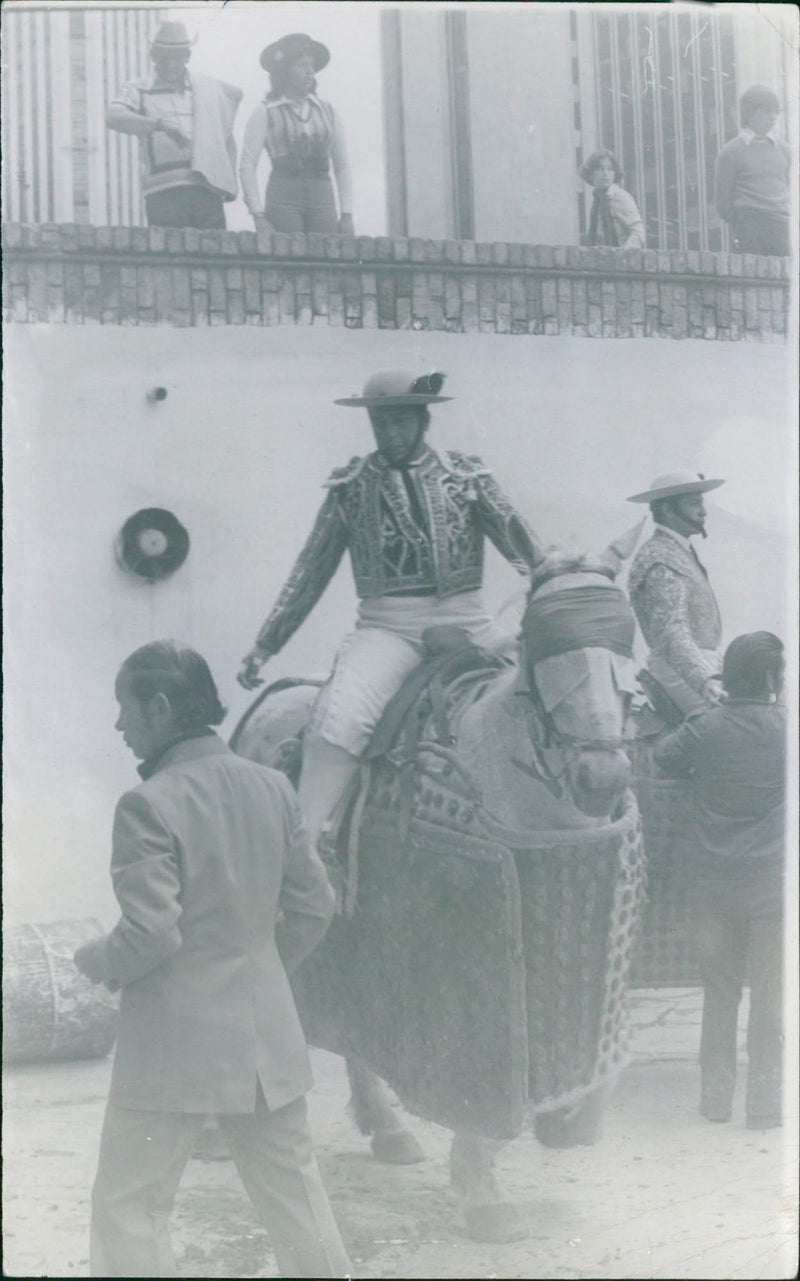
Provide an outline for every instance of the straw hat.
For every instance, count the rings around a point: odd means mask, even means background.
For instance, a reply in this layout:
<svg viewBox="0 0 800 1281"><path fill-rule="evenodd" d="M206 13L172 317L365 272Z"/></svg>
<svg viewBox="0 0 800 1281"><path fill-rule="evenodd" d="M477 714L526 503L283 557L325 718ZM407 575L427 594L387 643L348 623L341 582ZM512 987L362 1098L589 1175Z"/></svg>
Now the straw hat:
<svg viewBox="0 0 800 1281"><path fill-rule="evenodd" d="M701 473L677 472L664 474L655 478L647 491L631 496L626 501L642 503L651 503L658 500L681 495L704 493L722 486L726 481L722 479L706 479Z"/></svg>

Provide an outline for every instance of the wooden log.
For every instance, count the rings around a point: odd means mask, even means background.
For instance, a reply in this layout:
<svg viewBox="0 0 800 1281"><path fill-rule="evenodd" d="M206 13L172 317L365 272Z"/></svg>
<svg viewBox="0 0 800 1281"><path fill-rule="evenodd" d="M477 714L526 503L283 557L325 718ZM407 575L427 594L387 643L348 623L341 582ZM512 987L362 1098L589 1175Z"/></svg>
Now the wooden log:
<svg viewBox="0 0 800 1281"><path fill-rule="evenodd" d="M49 1062L102 1057L110 1052L115 1039L118 1001L102 984L93 984L78 972L71 957L77 947L104 932L96 920L86 919L24 925L5 930L3 997L3 1058L6 1063Z"/></svg>

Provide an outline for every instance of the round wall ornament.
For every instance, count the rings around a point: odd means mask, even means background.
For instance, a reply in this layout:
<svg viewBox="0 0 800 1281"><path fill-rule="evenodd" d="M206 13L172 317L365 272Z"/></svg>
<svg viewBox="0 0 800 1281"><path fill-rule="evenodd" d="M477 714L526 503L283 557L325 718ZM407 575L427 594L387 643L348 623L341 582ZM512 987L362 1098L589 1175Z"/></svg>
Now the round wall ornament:
<svg viewBox="0 0 800 1281"><path fill-rule="evenodd" d="M189 551L190 543L188 532L172 512L161 508L146 508L136 512L126 520L117 538L116 553L120 565L130 573L151 582L161 579L175 572L185 561Z"/></svg>

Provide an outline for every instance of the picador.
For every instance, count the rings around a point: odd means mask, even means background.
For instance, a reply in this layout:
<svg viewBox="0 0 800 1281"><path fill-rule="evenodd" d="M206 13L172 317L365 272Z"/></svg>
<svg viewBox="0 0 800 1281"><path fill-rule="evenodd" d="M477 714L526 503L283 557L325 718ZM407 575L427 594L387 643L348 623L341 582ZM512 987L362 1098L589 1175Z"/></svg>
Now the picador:
<svg viewBox="0 0 800 1281"><path fill-rule="evenodd" d="M326 484L328 492L306 545L238 674L239 683L250 690L261 683L258 671L293 636L325 591L345 551L349 550L359 602L356 626L339 647L332 676L318 699L305 741L299 795L314 840L335 815L358 772L359 760L386 705L424 655L423 632L436 625L461 627L473 643L496 655L510 651L513 642L496 627L481 601L484 543L487 536L505 558L525 573L514 539L515 530L528 528L478 457L432 448L426 441L431 406L452 398L440 395L445 375L436 372L420 377L404 370L381 371L367 380L362 394L335 401L341 405L367 408L378 449L333 472Z"/></svg>
<svg viewBox="0 0 800 1281"><path fill-rule="evenodd" d="M719 607L706 571L689 539L696 534L706 537L704 493L720 487L725 481L688 473L671 473L654 479L649 490L630 497L628 501L648 504L657 529L637 553L631 566L628 585L630 599L649 650L647 665L649 675L648 688L668 722L678 723L686 716L716 705L722 697L720 644L722 631Z"/></svg>

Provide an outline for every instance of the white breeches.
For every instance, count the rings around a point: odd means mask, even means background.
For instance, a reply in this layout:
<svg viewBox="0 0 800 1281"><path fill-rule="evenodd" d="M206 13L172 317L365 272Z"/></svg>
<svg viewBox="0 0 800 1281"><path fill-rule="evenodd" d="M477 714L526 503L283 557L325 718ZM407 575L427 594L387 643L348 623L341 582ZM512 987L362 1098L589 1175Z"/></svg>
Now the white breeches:
<svg viewBox="0 0 800 1281"><path fill-rule="evenodd" d="M322 692L312 715L310 729L323 739L357 757L363 753L386 706L425 654L421 633L435 625L450 625L464 628L474 643L494 653L510 653L514 640L498 628L486 612L479 592L471 591L444 599L433 597L383 597L366 599L361 602L355 630L346 637L338 650L332 675Z"/></svg>

